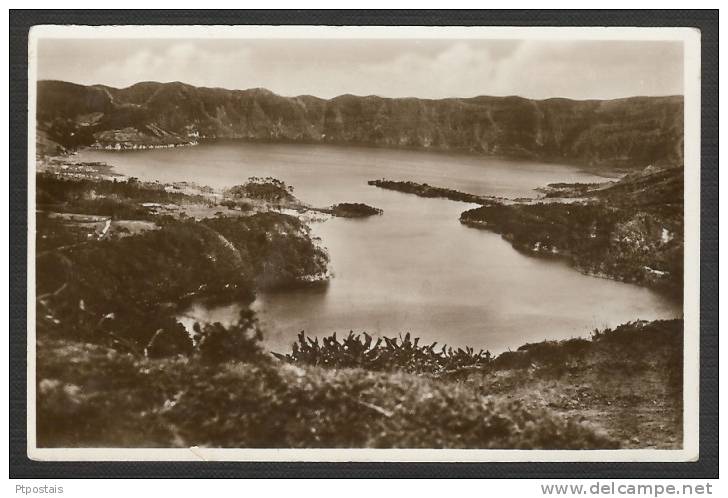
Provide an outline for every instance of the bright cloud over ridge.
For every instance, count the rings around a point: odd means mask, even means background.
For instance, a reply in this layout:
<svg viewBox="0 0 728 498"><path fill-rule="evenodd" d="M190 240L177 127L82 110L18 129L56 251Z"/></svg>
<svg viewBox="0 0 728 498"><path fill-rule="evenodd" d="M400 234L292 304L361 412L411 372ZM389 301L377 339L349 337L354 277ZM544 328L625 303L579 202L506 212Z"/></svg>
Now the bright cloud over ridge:
<svg viewBox="0 0 728 498"><path fill-rule="evenodd" d="M643 95L671 95L683 93L683 55L681 42L622 41L476 40L325 40L321 39L297 40L127 39L40 39L38 46L38 78L123 87L142 81L182 81L193 85L239 89L263 87L285 96L308 94L328 98L345 93L391 97L444 98L484 95L518 95L531 98L564 97L578 99L604 99Z"/></svg>

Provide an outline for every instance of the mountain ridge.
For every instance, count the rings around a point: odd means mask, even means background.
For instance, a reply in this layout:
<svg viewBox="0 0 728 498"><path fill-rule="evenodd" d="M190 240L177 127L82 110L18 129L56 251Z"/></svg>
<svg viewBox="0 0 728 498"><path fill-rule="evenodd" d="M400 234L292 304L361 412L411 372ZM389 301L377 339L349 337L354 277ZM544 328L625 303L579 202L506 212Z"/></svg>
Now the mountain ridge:
<svg viewBox="0 0 728 498"><path fill-rule="evenodd" d="M38 81L37 121L38 135L44 142L43 152L87 146L106 148L131 148L180 145L195 142L199 139L236 139L314 143L351 144L466 152L538 160L580 162L585 165L639 167L654 163L682 163L683 100L681 96L649 97L629 97L611 100L575 100L564 98L536 100L516 96L504 97L481 96L464 98L430 99L343 95L328 99L305 95L284 97L262 88L235 90L194 86L180 82L140 82L122 89L101 85L88 86L54 80Z"/></svg>
<svg viewBox="0 0 728 498"><path fill-rule="evenodd" d="M43 79L36 82L40 85L51 84L60 84L84 88L102 88L117 91L125 91L136 87L154 85L158 86L171 85L177 85L202 90L213 90L229 92L242 92L263 91L279 97L288 99L303 98L310 98L325 101L330 101L342 97L369 98L377 98L387 100L406 100L433 101L466 100L486 98L501 99L520 99L538 102L557 101L580 102L607 102L624 101L636 99L683 99L683 95L677 94L659 95L655 96L637 95L607 99L578 99L567 97L530 98L515 94L507 95L488 95L484 94L467 97L459 97L455 96L438 98L418 97L414 96L398 97L390 97L373 94L359 95L361 94L344 93L327 98L309 94L283 95L263 87L254 87L237 89L233 88L213 86L197 86L177 80L166 82L152 80L140 81L124 87L119 87L98 83L87 85L63 80L51 79Z"/></svg>

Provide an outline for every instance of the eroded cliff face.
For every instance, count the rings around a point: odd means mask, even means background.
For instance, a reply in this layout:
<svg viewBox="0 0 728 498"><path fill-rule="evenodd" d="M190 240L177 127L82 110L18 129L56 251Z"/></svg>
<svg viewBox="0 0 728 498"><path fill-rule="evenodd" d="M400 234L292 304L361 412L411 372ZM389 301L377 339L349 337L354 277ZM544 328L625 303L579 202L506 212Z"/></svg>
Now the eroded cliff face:
<svg viewBox="0 0 728 498"><path fill-rule="evenodd" d="M85 145L120 148L191 143L201 139L232 138L260 140L366 145L459 151L544 160L576 161L589 165L640 167L653 163L681 164L683 153L683 97L638 97L606 101L576 101L565 99L531 100L518 97L483 97L434 100L344 95L328 100L311 96L283 97L263 89L235 90L196 87L180 83L141 83L122 89L99 86L84 86L58 81L40 81L38 85L38 128L44 142L70 148Z"/></svg>

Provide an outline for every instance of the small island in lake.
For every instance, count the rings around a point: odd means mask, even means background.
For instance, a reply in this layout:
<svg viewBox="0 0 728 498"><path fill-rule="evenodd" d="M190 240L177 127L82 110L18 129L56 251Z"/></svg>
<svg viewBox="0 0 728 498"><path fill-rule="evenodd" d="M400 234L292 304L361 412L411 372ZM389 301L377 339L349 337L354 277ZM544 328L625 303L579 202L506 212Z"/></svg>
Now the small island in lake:
<svg viewBox="0 0 728 498"><path fill-rule="evenodd" d="M330 208L321 210L323 212L328 212L334 216L348 218L362 218L382 214L383 210L368 205L363 203L341 203L334 205Z"/></svg>

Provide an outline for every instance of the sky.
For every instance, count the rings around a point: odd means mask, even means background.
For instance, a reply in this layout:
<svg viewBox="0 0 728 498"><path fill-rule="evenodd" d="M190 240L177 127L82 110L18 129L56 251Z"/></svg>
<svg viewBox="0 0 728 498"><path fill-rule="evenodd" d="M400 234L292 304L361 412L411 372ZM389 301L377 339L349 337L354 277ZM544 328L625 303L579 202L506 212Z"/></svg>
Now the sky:
<svg viewBox="0 0 728 498"><path fill-rule="evenodd" d="M402 39L237 39L39 39L37 79L55 79L84 84L103 84L120 88L142 81L181 81L193 85L233 89L266 88L283 96L310 95L327 98L343 94L430 98L516 95L538 99L557 97L595 99L683 94L683 54L681 42L665 41L492 40Z"/></svg>

